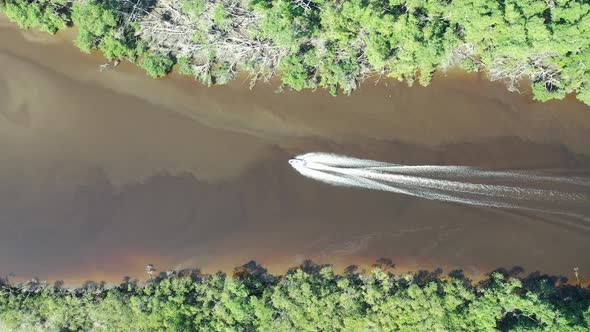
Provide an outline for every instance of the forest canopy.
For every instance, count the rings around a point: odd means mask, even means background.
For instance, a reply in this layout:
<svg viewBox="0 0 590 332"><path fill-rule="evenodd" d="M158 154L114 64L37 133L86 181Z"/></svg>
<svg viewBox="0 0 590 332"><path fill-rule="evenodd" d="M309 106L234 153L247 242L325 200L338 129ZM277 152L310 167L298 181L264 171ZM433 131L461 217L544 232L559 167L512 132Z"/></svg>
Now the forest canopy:
<svg viewBox="0 0 590 332"><path fill-rule="evenodd" d="M62 283L48 284L34 280L17 285L0 278L0 328L19 331L311 331L571 331L588 331L590 327L590 289L568 284L561 278L535 273L518 278L519 269L494 271L484 280L474 283L457 270L443 276L442 271L422 271L412 274L393 275L391 264L378 264L369 272L359 272L354 266L347 268L343 274L336 273L330 265L318 265L308 261L280 276L273 275L252 261L236 269L231 276L224 273L204 274L197 270L170 271L152 275L146 283L141 284L128 278L118 285L107 286L103 283L87 282L82 288L66 289Z"/></svg>
<svg viewBox="0 0 590 332"><path fill-rule="evenodd" d="M590 3L585 0L350 0L155 0L0 0L0 10L23 28L35 27L53 33L67 26L76 25L80 30L75 44L84 51L100 49L109 60L137 61L152 77L163 77L178 63L180 73L192 76L206 85L228 83L240 72L248 73L253 83L279 75L285 87L295 90L325 88L333 94L351 93L367 78L388 77L411 84L429 85L435 71L444 71L451 67L459 67L467 71L483 71L491 80L504 82L509 90L518 91L527 81L536 100L560 99L573 92L579 100L590 105Z"/></svg>

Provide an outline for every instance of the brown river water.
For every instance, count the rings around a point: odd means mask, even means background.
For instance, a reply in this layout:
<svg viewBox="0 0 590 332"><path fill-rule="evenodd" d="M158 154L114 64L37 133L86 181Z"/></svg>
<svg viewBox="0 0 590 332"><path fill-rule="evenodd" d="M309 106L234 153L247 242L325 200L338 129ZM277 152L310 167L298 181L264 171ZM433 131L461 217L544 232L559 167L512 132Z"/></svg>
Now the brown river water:
<svg viewBox="0 0 590 332"><path fill-rule="evenodd" d="M590 230L572 226L565 216L439 202L391 193L331 186L300 176L286 161L299 153L319 151L405 164L466 165L490 169L551 170L563 176L590 176L590 109L572 98L543 104L531 101L530 96L512 93L482 76L453 73L437 76L430 87L410 87L391 82L368 83L351 96L330 97L326 92L276 93L276 85L261 84L249 91L247 81L242 78L227 86L206 88L188 78L176 76L154 81L130 64L123 64L114 70L99 72L99 65L105 62L98 54L83 55L71 44L72 30L53 36L34 31L22 31L0 18L0 275L14 274L19 278L37 277L78 282L88 279L116 281L127 275L143 278L146 264L153 263L159 269L201 267L206 271L227 270L252 259L279 273L307 258L341 267L351 264L365 265L386 256L398 264L399 273L420 268L462 269L475 277L498 267L522 266L528 272L536 271L573 277L572 268L579 267L582 275L590 275ZM583 213L590 217L590 206Z"/></svg>

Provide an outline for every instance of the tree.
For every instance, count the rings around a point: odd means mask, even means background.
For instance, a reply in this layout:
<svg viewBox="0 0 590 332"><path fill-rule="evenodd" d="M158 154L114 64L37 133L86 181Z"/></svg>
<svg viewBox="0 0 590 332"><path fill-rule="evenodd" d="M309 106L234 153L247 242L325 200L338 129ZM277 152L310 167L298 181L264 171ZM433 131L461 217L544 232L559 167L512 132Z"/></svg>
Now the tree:
<svg viewBox="0 0 590 332"><path fill-rule="evenodd" d="M444 276L438 271L396 275L376 267L368 273L349 273L338 275L330 265L318 265L308 261L280 276L270 276L264 268L252 262L236 269L233 277L221 272L211 275L193 271L187 273L172 271L165 272L141 285L126 280L122 284L108 287L91 281L79 289L67 289L58 284L52 285L36 280L17 286L4 279L0 280L0 326L9 330L33 331L37 330L148 331L193 331L197 330L218 331L368 331L467 331L522 330L587 331L590 323L590 289L566 284L557 277L534 273L520 279L508 270L499 270L475 285L463 277Z"/></svg>
<svg viewBox="0 0 590 332"><path fill-rule="evenodd" d="M50 33L54 33L61 29L65 28L70 22L69 13L69 3L65 0L42 0L38 1L18 0L7 0L0 3L0 10L4 11L7 16L10 20L15 22L22 28L26 29L33 28L37 28Z"/></svg>
<svg viewBox="0 0 590 332"><path fill-rule="evenodd" d="M145 69L148 75L154 78L160 78L166 76L172 69L174 62L171 57L167 54L159 52L150 51L143 56L140 63L141 67Z"/></svg>
<svg viewBox="0 0 590 332"><path fill-rule="evenodd" d="M590 69L590 6L586 0L509 0L499 1L477 0L454 1L438 0L344 0L253 0L246 3L233 0L172 0L168 1L92 0L1 0L0 7L8 17L24 28L39 28L52 33L72 23L78 27L79 33L75 43L84 53L97 48L110 60L126 59L133 62L140 56L143 60L139 64L153 77L165 76L178 59L181 73L187 74L207 85L226 83L235 78L238 72L248 72L253 84L259 80L267 80L278 74L285 85L297 91L322 87L334 95L340 92L350 94L369 77L389 77L411 85L417 82L423 86L429 85L434 73L456 65L468 71L485 71L490 79L504 82L510 91L521 91L523 82L530 82L533 98L540 101L560 99L569 94L575 94L579 100L587 104Z"/></svg>
<svg viewBox="0 0 590 332"><path fill-rule="evenodd" d="M139 44L135 39L135 28L131 25L124 23L120 14L121 10L121 2L113 0L102 1L96 0L90 0L86 1L76 1L72 8L72 22L79 27L79 33L74 43L85 53L97 48L102 51L106 58L110 60L117 58L122 59L126 58L131 61L134 61L138 53L137 49Z"/></svg>

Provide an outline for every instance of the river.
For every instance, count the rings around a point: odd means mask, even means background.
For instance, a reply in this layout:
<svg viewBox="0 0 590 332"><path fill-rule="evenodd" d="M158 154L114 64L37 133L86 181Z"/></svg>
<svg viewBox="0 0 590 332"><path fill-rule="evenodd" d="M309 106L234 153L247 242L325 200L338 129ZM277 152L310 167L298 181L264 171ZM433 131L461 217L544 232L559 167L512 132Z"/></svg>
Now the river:
<svg viewBox="0 0 590 332"><path fill-rule="evenodd" d="M116 281L127 275L144 279L146 265L153 262L159 270L190 267L227 270L253 259L277 273L308 259L341 267L351 264L367 265L382 256L393 259L399 273L420 268L462 269L475 277L498 267L522 266L528 273L536 270L573 277L573 267L590 276L590 230L574 226L563 216L441 202L391 193L331 186L302 177L286 161L293 156L310 151L328 152L395 163L475 166L488 169L551 170L563 176L590 176L590 108L569 97L564 100L546 103L533 102L528 94L509 93L501 83L490 83L483 75L455 73L438 74L429 88L407 86L389 81L366 83L351 96L332 97L324 91L296 93L288 91L276 93L277 84L260 83L251 91L245 78L227 85L208 88L177 74L155 81L129 63L100 73L104 60L98 54L82 54L72 45L73 31L60 32L56 37L34 31L22 31L2 18L0 27L0 275L14 274L18 278L62 279L74 283L89 279Z"/></svg>

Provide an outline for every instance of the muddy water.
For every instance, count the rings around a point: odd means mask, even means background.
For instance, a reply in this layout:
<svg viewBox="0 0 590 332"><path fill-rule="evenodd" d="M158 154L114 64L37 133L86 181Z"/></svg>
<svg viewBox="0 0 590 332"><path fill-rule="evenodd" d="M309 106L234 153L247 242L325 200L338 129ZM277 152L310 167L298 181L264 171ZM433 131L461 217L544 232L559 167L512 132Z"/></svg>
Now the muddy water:
<svg viewBox="0 0 590 332"><path fill-rule="evenodd" d="M244 79L225 87L205 88L182 76L153 81L129 64L110 71L98 71L104 60L97 55L83 55L71 45L72 31L50 36L36 32L23 32L0 20L0 275L12 273L24 278L34 276L75 282L87 279L119 280L124 274L142 278L145 265L152 262L161 269L199 266L206 270L223 269L254 259L278 272L307 258L339 265L366 264L382 256L392 258L402 271L422 267L460 268L475 275L497 267L518 265L527 269L570 276L573 266L590 275L590 233L560 216L452 204L359 189L331 187L302 177L286 163L291 156L315 150L407 164L469 165L495 169L549 169L563 176L589 176L590 168L590 109L571 99L543 104L532 102L528 96L509 93L501 84L488 83L484 77L455 74L437 77L429 88L408 87L390 82L366 85L351 97L332 97L323 92L275 93L276 85L260 84L250 92Z"/></svg>

